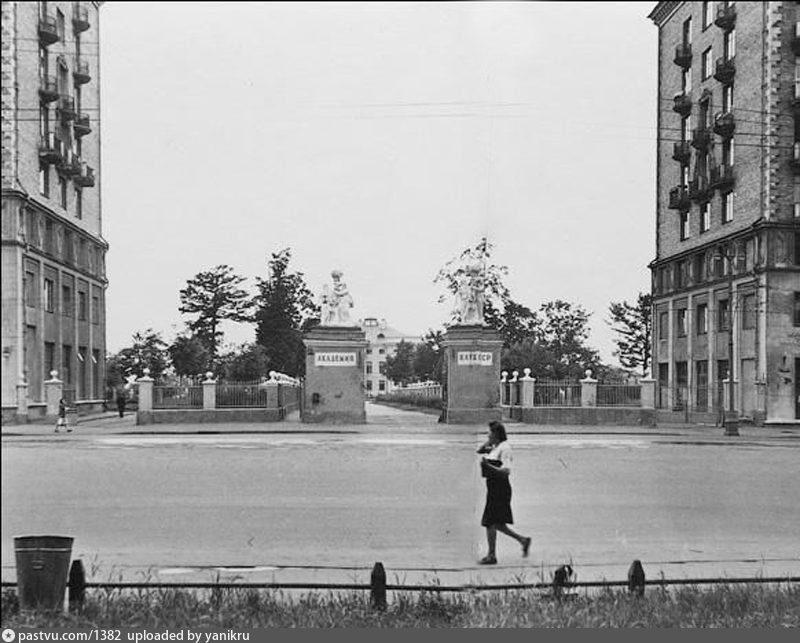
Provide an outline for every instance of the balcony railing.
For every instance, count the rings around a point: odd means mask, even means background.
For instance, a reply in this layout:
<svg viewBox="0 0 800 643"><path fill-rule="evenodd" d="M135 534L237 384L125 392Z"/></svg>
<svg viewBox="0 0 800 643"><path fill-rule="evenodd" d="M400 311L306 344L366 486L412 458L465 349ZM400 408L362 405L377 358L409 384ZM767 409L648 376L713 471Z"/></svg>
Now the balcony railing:
<svg viewBox="0 0 800 643"><path fill-rule="evenodd" d="M733 2L729 2L718 6L714 23L719 27L725 31L729 31L734 28L736 21L736 9Z"/></svg>
<svg viewBox="0 0 800 643"><path fill-rule="evenodd" d="M735 120L732 112L720 112L715 115L714 128L715 133L724 138L729 138L733 135L735 128Z"/></svg>
<svg viewBox="0 0 800 643"><path fill-rule="evenodd" d="M79 138L83 136L88 135L91 131L90 118L88 114L82 114L77 115L73 123L74 135Z"/></svg>
<svg viewBox="0 0 800 643"><path fill-rule="evenodd" d="M62 121L67 121L72 120L77 116L75 109L74 99L69 96L63 96L59 99L58 106L58 110Z"/></svg>
<svg viewBox="0 0 800 643"><path fill-rule="evenodd" d="M673 144L673 151L672 158L684 165L688 165L691 157L691 147L688 141L681 141Z"/></svg>
<svg viewBox="0 0 800 643"><path fill-rule="evenodd" d="M57 79L53 76L47 76L42 78L39 92L40 98L42 103L49 103L58 99L59 95L58 84Z"/></svg>
<svg viewBox="0 0 800 643"><path fill-rule="evenodd" d="M669 209L686 210L690 209L691 202L689 198L688 191L685 186L677 186L670 190L668 206Z"/></svg>
<svg viewBox="0 0 800 643"><path fill-rule="evenodd" d="M694 201L702 203L707 202L712 197L712 192L709 180L705 177L698 177L698 178L689 182L689 198Z"/></svg>
<svg viewBox="0 0 800 643"><path fill-rule="evenodd" d="M76 58L74 62L73 75L76 84L85 84L91 81L91 76L89 62L80 58Z"/></svg>
<svg viewBox="0 0 800 643"><path fill-rule="evenodd" d="M44 16L39 19L38 28L39 42L46 47L60 40L57 21L55 19L48 16Z"/></svg>
<svg viewBox="0 0 800 643"><path fill-rule="evenodd" d="M731 58L719 58L716 60L714 78L723 84L730 84L733 82L735 74L735 60L732 56Z"/></svg>
<svg viewBox="0 0 800 643"><path fill-rule="evenodd" d="M713 189L716 189L723 193L726 193L732 191L735 181L733 167L728 164L722 164L712 170L712 176L711 180Z"/></svg>
<svg viewBox="0 0 800 643"><path fill-rule="evenodd" d="M63 156L60 163L57 166L57 171L64 176L69 177L80 175L81 170L81 163L77 156L73 154L69 149Z"/></svg>
<svg viewBox="0 0 800 643"><path fill-rule="evenodd" d="M674 59L674 63L684 69L688 69L691 65L692 59L692 51L691 44L687 43L682 43L676 47Z"/></svg>
<svg viewBox="0 0 800 643"><path fill-rule="evenodd" d="M684 117L688 115L691 112L692 104L691 98L686 93L682 92L675 95L674 98L673 110Z"/></svg>
<svg viewBox="0 0 800 643"><path fill-rule="evenodd" d="M76 184L82 187L93 187L95 183L94 169L86 164L84 161L80 165L80 172L73 179Z"/></svg>
<svg viewBox="0 0 800 643"><path fill-rule="evenodd" d="M709 148L711 137L711 132L705 127L694 128L692 134L691 145L699 150L705 150Z"/></svg>
<svg viewBox="0 0 800 643"><path fill-rule="evenodd" d="M90 27L88 8L81 2L75 2L73 6L73 29L78 33L88 30Z"/></svg>
<svg viewBox="0 0 800 643"><path fill-rule="evenodd" d="M39 156L42 161L49 163L57 163L61 161L63 154L63 146L61 140L51 131L47 136L42 139L39 149Z"/></svg>

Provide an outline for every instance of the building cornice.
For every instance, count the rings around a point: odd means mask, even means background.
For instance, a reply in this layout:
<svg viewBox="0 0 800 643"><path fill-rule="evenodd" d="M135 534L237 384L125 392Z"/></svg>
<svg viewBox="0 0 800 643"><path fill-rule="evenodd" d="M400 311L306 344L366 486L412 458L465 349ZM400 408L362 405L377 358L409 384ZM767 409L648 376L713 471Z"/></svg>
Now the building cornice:
<svg viewBox="0 0 800 643"><path fill-rule="evenodd" d="M678 1L662 1L657 3L655 7L648 16L657 26L661 27L663 24L675 11L684 2Z"/></svg>

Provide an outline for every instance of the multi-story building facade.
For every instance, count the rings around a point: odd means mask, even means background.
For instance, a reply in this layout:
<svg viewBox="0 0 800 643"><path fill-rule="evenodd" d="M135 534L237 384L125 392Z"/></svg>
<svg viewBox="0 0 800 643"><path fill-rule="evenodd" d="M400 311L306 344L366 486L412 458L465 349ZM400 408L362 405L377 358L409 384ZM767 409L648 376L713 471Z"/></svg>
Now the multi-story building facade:
<svg viewBox="0 0 800 643"><path fill-rule="evenodd" d="M390 392L395 388L395 384L386 376L386 361L388 356L394 356L398 345L402 340L414 344L422 341L421 337L408 335L388 326L385 319L367 318L358 321L365 334L367 342L364 378L367 396L371 397Z"/></svg>
<svg viewBox="0 0 800 643"><path fill-rule="evenodd" d="M732 408L740 417L774 423L800 422L800 134L800 74L798 70L800 6L795 2L658 2L649 16L658 27L658 116L656 258L650 265L653 281L653 375L658 381L660 407L717 412ZM733 405L727 396L733 389Z"/></svg>
<svg viewBox="0 0 800 643"><path fill-rule="evenodd" d="M103 238L99 183L100 153L99 2L2 2L2 403L4 420L16 415L18 409L34 411L44 403L44 384L54 370L63 383L65 396L76 401L102 400L105 357L105 256L108 246Z"/></svg>

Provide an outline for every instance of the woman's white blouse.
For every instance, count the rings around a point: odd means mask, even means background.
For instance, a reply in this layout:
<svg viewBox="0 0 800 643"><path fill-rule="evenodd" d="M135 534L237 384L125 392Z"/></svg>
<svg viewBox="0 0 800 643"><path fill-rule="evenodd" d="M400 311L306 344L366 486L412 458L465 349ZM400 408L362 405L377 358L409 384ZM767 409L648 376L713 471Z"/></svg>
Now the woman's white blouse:
<svg viewBox="0 0 800 643"><path fill-rule="evenodd" d="M502 463L502 467L510 469L513 458L511 448L508 442L504 441L494 447L491 452L485 456L487 459L498 460Z"/></svg>

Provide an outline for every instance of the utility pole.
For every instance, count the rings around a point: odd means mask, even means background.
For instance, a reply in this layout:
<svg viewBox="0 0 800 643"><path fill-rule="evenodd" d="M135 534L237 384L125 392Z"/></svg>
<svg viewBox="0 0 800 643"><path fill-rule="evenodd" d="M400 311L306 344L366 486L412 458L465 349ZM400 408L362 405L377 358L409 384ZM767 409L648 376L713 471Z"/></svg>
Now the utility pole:
<svg viewBox="0 0 800 643"><path fill-rule="evenodd" d="M728 261L728 399L728 411L723 422L726 436L739 436L739 421L735 410L734 397L735 393L734 388L734 355L733 348L734 318L733 314L734 308L734 295L733 288L734 270L733 261L735 256L732 247L723 248L721 246L719 250L721 256Z"/></svg>

